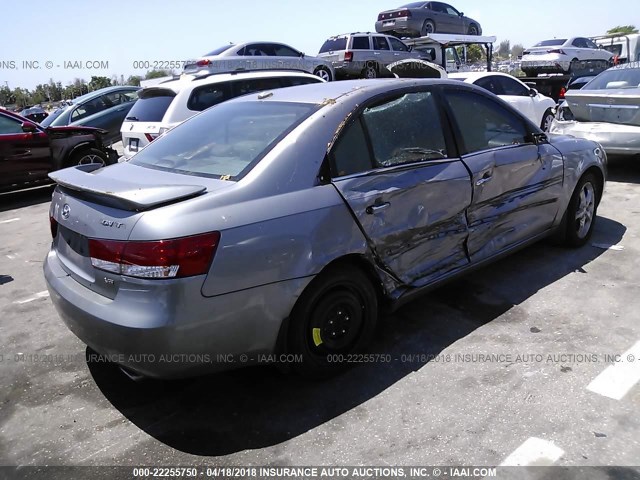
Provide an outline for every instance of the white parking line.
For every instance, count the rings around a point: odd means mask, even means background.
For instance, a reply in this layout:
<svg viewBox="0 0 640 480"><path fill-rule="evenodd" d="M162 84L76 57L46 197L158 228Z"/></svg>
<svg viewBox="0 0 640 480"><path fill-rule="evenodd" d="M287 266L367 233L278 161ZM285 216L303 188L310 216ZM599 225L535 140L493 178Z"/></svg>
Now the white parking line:
<svg viewBox="0 0 640 480"><path fill-rule="evenodd" d="M618 400L622 399L634 385L640 381L640 341L639 341L619 357L619 361L608 367L593 380L587 387L588 390L613 399Z"/></svg>
<svg viewBox="0 0 640 480"><path fill-rule="evenodd" d="M499 466L548 466L552 465L564 454L563 450L556 446L553 442L534 437L530 437L503 461Z"/></svg>
<svg viewBox="0 0 640 480"><path fill-rule="evenodd" d="M50 296L48 291L43 291L35 294L25 299L13 302L15 304L23 304L31 302L41 298L45 298Z"/></svg>
<svg viewBox="0 0 640 480"><path fill-rule="evenodd" d="M13 219L4 220L0 221L0 224L10 223L13 222L18 221L21 219L19 218L11 218Z"/></svg>

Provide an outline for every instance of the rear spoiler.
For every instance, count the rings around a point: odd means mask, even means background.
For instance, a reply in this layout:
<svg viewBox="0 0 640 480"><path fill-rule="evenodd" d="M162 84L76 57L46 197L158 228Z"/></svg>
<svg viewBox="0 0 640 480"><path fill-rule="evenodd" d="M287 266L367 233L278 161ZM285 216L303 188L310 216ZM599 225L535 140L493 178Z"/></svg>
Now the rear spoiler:
<svg viewBox="0 0 640 480"><path fill-rule="evenodd" d="M98 164L88 164L68 168L50 173L48 177L65 189L80 192L80 196L99 203L131 211L143 211L152 209L160 206L200 195L206 191L206 187L197 185L157 185L140 187L140 185L124 180L107 177L102 178L99 174L92 173L102 167Z"/></svg>

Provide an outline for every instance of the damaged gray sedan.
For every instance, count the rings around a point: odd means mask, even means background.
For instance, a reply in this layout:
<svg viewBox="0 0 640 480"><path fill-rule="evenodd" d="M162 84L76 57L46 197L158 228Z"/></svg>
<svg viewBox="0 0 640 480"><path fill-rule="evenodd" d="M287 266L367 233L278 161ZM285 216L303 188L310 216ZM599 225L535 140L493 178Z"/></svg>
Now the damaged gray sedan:
<svg viewBox="0 0 640 480"><path fill-rule="evenodd" d="M559 107L555 118L550 127L550 132L573 135L577 137L589 139L599 142L609 154L620 155L640 155L640 61L614 67L604 71L579 90L569 90L566 94L564 103Z"/></svg>
<svg viewBox="0 0 640 480"><path fill-rule="evenodd" d="M445 80L393 79L376 81L349 81L294 87L248 95L213 107L183 123L126 162L100 169L88 165L50 174L57 183L50 210L53 244L43 267L52 301L65 323L86 345L138 374L155 377L181 377L254 364L288 355L295 370L307 375L329 375L346 364L336 361L365 350L374 333L378 316L443 282L554 233L570 246L582 246L591 234L606 178L606 156L597 142L546 134L505 103L479 87Z"/></svg>

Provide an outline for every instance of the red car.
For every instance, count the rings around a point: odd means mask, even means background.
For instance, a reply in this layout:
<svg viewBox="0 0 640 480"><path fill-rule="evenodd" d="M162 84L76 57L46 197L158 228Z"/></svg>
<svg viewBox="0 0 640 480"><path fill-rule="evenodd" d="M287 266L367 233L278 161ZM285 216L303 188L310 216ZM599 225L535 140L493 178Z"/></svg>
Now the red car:
<svg viewBox="0 0 640 480"><path fill-rule="evenodd" d="M108 164L115 163L117 156L113 150L104 148L102 141L103 130L90 127L43 127L15 113L0 108L0 191L4 191L30 187L50 182L47 175L52 171L74 165L94 163Z"/></svg>

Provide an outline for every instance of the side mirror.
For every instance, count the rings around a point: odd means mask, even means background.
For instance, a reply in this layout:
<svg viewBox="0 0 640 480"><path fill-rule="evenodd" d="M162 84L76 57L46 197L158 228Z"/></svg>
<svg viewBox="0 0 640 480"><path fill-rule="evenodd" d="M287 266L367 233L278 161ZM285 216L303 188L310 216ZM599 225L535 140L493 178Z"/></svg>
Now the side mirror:
<svg viewBox="0 0 640 480"><path fill-rule="evenodd" d="M300 52L300 57L303 58L305 57L305 53L304 52Z"/></svg>
<svg viewBox="0 0 640 480"><path fill-rule="evenodd" d="M413 50L413 46L407 46L407 47L408 50L406 51L411 52Z"/></svg>
<svg viewBox="0 0 640 480"><path fill-rule="evenodd" d="M534 97L538 95L538 91L534 88L531 88L529 91L529 95L532 97Z"/></svg>
<svg viewBox="0 0 640 480"><path fill-rule="evenodd" d="M459 12L459 16L462 17L464 16L464 12Z"/></svg>
<svg viewBox="0 0 640 480"><path fill-rule="evenodd" d="M33 133L37 131L37 127L33 123L29 122L23 122L21 126L23 132L28 133Z"/></svg>

